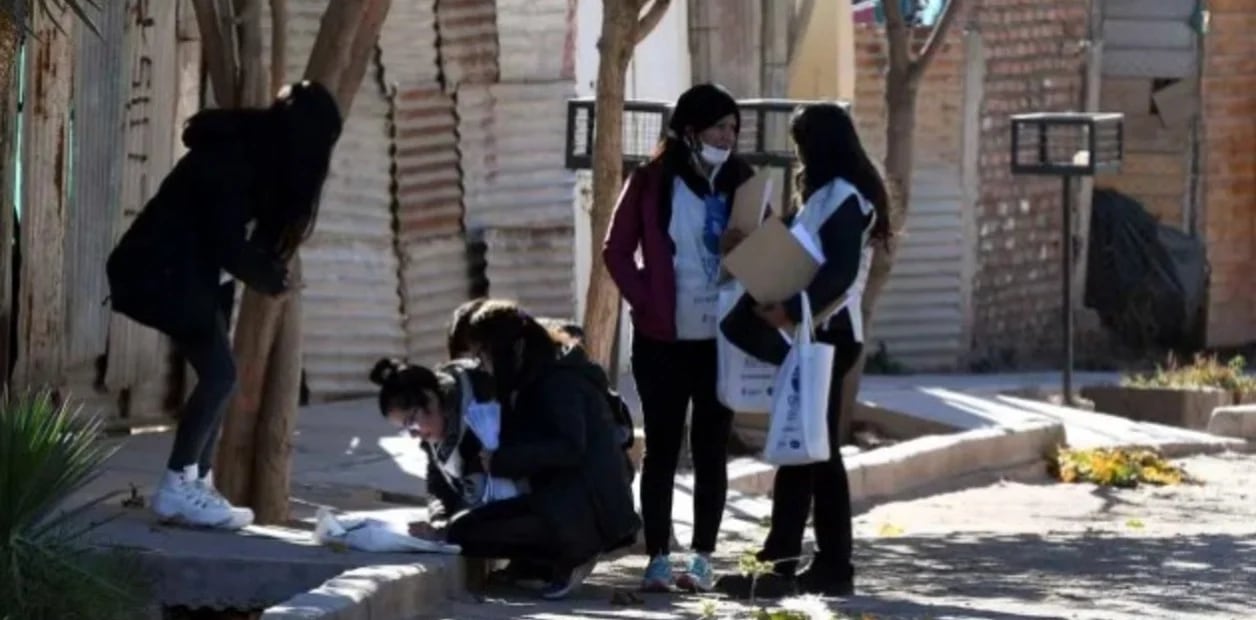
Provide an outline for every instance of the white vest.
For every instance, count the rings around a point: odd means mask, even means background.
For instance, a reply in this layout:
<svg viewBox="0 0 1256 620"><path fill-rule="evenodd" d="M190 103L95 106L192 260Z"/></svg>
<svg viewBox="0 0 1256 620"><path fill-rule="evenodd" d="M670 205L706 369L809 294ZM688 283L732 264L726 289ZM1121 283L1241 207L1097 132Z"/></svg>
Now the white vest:
<svg viewBox="0 0 1256 620"><path fill-rule="evenodd" d="M839 177L813 193L800 210L795 220L795 226L800 226L817 241L816 246L823 247L819 242L819 229L852 194L858 198L858 205L863 215L871 217L862 234L862 249L856 278L833 306L826 308L823 316L815 316L816 324L827 327L830 318L847 308L855 341L862 343L864 338L861 306L863 293L868 279L873 256L873 249L870 243L871 235L876 219L875 208L853 185Z"/></svg>
<svg viewBox="0 0 1256 620"><path fill-rule="evenodd" d="M678 176L674 181L672 193L672 213L668 231L677 249L672 259L676 278L676 307L675 324L678 340L715 340L717 333L719 256L711 253L705 246L703 240L706 213L704 199L697 196Z"/></svg>

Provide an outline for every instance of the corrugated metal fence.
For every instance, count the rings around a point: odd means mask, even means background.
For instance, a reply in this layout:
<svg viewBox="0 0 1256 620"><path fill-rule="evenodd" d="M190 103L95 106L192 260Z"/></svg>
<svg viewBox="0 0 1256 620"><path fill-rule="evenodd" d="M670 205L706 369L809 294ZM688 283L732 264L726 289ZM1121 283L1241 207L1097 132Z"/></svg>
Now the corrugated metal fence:
<svg viewBox="0 0 1256 620"><path fill-rule="evenodd" d="M332 163L315 234L304 247L304 364L311 395L321 401L373 392L366 376L375 358L397 355L428 364L443 359L448 315L487 279L491 294L516 298L543 314L570 315L573 309L572 202L575 181L562 162L565 99L573 94L574 0L395 0ZM42 240L57 239L56 260L23 265L25 292L59 296L58 303L27 302L22 317L46 316L58 326L52 347L64 361L38 351L24 338L18 356L28 366L50 363L58 367L32 379L65 386L88 405L127 426L168 421L186 392L185 369L161 336L109 312L103 259L180 154L179 127L201 105L203 84L198 39L189 1L128 0L107 4L98 21L105 37L74 32L61 78L74 99L56 109L74 112L71 187L52 197L67 203L63 213L40 210L50 197L28 191L24 222L39 230L22 231L27 253ZM286 75L295 80L303 70L328 0L290 0ZM56 155L54 140L29 145L46 159ZM28 64L28 84L41 68ZM27 122L28 133L49 129Z"/></svg>

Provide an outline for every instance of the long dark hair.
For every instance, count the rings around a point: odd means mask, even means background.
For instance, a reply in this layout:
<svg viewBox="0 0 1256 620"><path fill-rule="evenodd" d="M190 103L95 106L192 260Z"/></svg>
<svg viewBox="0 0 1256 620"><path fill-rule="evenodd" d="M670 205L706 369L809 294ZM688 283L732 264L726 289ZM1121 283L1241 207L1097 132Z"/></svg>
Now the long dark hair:
<svg viewBox="0 0 1256 620"><path fill-rule="evenodd" d="M818 190L837 178L841 178L852 184L875 208L876 218L870 238L887 245L892 235L889 218L889 198L886 186L880 171L867 154L860 140L852 119L845 109L835 103L818 103L800 107L792 116L790 132L798 150L801 165L796 182L800 205Z"/></svg>
<svg viewBox="0 0 1256 620"><path fill-rule="evenodd" d="M452 313L447 339L447 353L452 358L460 357L466 355L470 350L469 333L470 319L479 308L486 302L488 298L478 298L459 305Z"/></svg>
<svg viewBox="0 0 1256 620"><path fill-rule="evenodd" d="M315 82L303 81L285 87L267 111L273 126L271 134L276 143L271 152L273 168L276 175L265 204L258 211L254 238L271 247L277 255L286 260L291 257L299 245L309 237L316 223L321 191L329 171L332 151L340 135L343 120L333 95L323 86Z"/></svg>
<svg viewBox="0 0 1256 620"><path fill-rule="evenodd" d="M700 132L712 126L728 115L733 115L739 132L741 123L740 111L735 99L724 87L709 82L692 86L679 97L669 118L667 131L656 146L651 159L651 163L660 163L669 175L681 177L697 195L702 196L710 192L710 183L699 175L695 165L695 145L689 142L688 130ZM730 196L749 175L746 167L734 153L727 163L719 171L714 182L716 191Z"/></svg>
<svg viewBox="0 0 1256 620"><path fill-rule="evenodd" d="M477 298L460 305L452 312L447 339L447 351L450 358L457 358L466 356L470 350L469 332L471 319L475 312L487 302L489 298ZM584 331L575 321L542 317L534 317L535 321L548 331L551 337L560 348L567 348L581 345L584 337Z"/></svg>
<svg viewBox="0 0 1256 620"><path fill-rule="evenodd" d="M561 351L560 346L545 327L512 301L488 299L483 301L471 315L467 323L467 343L491 361L496 393L504 408L512 405L513 397L518 390L537 378L540 374L557 360Z"/></svg>

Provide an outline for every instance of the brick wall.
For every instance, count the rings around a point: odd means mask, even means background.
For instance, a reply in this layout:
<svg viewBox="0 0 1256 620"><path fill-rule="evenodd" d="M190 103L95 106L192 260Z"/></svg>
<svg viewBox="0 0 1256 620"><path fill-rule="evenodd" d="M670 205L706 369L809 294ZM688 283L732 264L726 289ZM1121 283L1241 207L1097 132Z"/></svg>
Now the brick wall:
<svg viewBox="0 0 1256 620"><path fill-rule="evenodd" d="M1209 0L1211 30L1205 37L1204 64L1201 93L1204 124L1204 227L1212 271L1208 323L1209 345L1233 345L1256 341L1256 280L1252 266L1256 253L1253 248L1256 243L1256 40L1251 33L1256 27L1256 0Z"/></svg>
<svg viewBox="0 0 1256 620"><path fill-rule="evenodd" d="M974 5L976 25L982 34L986 66L980 147L980 199L977 216L978 269L974 285L973 357L1002 365L1030 365L1055 361L1052 354L1059 349L1061 204L1060 180L1010 175L1010 115L1023 112L1075 110L1081 102L1085 59L1080 42L1085 38L1089 9L1087 0L983 0Z"/></svg>
<svg viewBox="0 0 1256 620"><path fill-rule="evenodd" d="M1131 78L1103 77L1100 92L1100 109L1105 112L1120 112L1125 115L1123 132L1125 153L1119 173L1098 175L1095 180L1095 187L1115 189L1136 199L1154 216L1164 224L1183 228L1183 203L1189 190L1190 116L1173 111L1153 111L1153 93L1158 81L1148 78ZM1185 80L1172 88L1188 86Z"/></svg>
<svg viewBox="0 0 1256 620"><path fill-rule="evenodd" d="M963 110L963 29L955 26L948 34L946 44L935 57L923 77L918 97L915 139L915 162L920 163L944 162L959 165ZM869 152L879 161L884 157L886 118L884 74L888 67L888 56L883 29L871 26L856 25L856 73L854 112L861 139ZM916 33L915 42L918 49L928 34L925 29Z"/></svg>

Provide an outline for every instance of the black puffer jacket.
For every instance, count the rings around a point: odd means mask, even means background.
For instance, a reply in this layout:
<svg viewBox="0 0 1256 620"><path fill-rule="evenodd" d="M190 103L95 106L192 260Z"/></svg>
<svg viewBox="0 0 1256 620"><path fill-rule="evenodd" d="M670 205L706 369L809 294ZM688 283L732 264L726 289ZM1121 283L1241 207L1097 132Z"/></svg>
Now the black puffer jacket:
<svg viewBox="0 0 1256 620"><path fill-rule="evenodd" d="M271 130L264 114L236 114L232 111L210 110L194 116L184 131L183 142L189 149L162 182L158 190L120 240L108 259L107 268L113 310L183 341L198 338L214 328L218 312L218 288L223 270L263 293L274 294L282 291L285 274L283 264L265 244L250 242L246 231L266 193L264 156L273 146L266 143Z"/></svg>
<svg viewBox="0 0 1256 620"><path fill-rule="evenodd" d="M602 369L588 359L580 347L575 347L519 390L512 413L504 417L499 449L493 455L490 468L494 475L510 478L527 478L531 490L528 496L535 510L552 525L567 559L582 561L593 555L631 544L642 524L635 512L630 484L623 474L623 457L606 397L607 379Z"/></svg>

